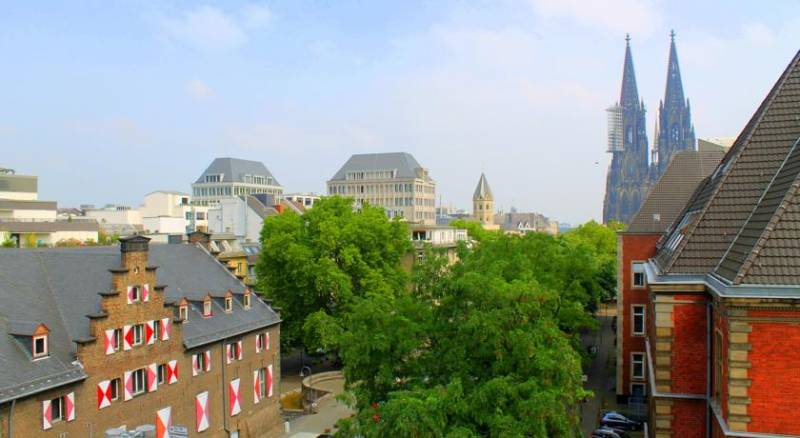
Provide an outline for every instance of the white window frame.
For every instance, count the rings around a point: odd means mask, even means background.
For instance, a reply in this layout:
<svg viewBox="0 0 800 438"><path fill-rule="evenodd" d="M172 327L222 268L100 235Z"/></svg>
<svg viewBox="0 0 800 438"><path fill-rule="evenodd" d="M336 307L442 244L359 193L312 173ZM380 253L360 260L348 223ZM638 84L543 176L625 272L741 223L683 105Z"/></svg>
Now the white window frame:
<svg viewBox="0 0 800 438"><path fill-rule="evenodd" d="M203 315L204 317L208 317L212 316L212 305L211 300L207 300L203 302Z"/></svg>
<svg viewBox="0 0 800 438"><path fill-rule="evenodd" d="M631 306L631 332L632 336L645 336L646 332L646 305L642 304L635 304ZM639 332L636 331L636 319L637 315L636 310L640 308L642 310L641 314L642 320L642 330Z"/></svg>
<svg viewBox="0 0 800 438"><path fill-rule="evenodd" d="M109 386L109 391L111 395L111 401L115 401L120 398L121 382L121 378L115 378L110 381Z"/></svg>
<svg viewBox="0 0 800 438"><path fill-rule="evenodd" d="M229 356L228 358L230 362L237 361L239 360L239 345L238 341L235 341L228 344L229 346Z"/></svg>
<svg viewBox="0 0 800 438"><path fill-rule="evenodd" d="M243 306L245 310L250 309L251 305L251 297L249 292L248 292L244 294L243 299Z"/></svg>
<svg viewBox="0 0 800 438"><path fill-rule="evenodd" d="M261 368L258 370L259 384L259 399L263 399L267 398L266 377L266 368Z"/></svg>
<svg viewBox="0 0 800 438"><path fill-rule="evenodd" d="M132 286L131 302L136 302L140 301L141 297L141 291L139 286Z"/></svg>
<svg viewBox="0 0 800 438"><path fill-rule="evenodd" d="M167 374L167 364L159 364L157 367L157 383L160 385L166 384Z"/></svg>
<svg viewBox="0 0 800 438"><path fill-rule="evenodd" d="M113 348L115 352L116 352L120 351L123 347L123 330L120 328L116 328L118 329L114 329L114 344Z"/></svg>
<svg viewBox="0 0 800 438"><path fill-rule="evenodd" d="M205 352L195 353L198 370L198 374L206 372L206 357L204 353Z"/></svg>
<svg viewBox="0 0 800 438"><path fill-rule="evenodd" d="M144 394L146 391L147 386L146 377L146 368L141 368L132 372L131 377L131 385L132 389L131 392L133 396Z"/></svg>
<svg viewBox="0 0 800 438"><path fill-rule="evenodd" d="M180 306L179 307L179 318L184 321L188 321L188 306L186 305L182 305Z"/></svg>
<svg viewBox="0 0 800 438"><path fill-rule="evenodd" d="M153 322L153 339L157 341L161 339L162 335L161 326L161 322L160 320L156 320L154 321Z"/></svg>
<svg viewBox="0 0 800 438"><path fill-rule="evenodd" d="M631 352L631 379L634 380L641 381L645 379L646 371L646 360L644 352ZM636 370L635 364L639 362L641 363L641 368L642 372L640 376L635 374L635 368ZM640 362L635 359L637 356L641 356Z"/></svg>
<svg viewBox="0 0 800 438"><path fill-rule="evenodd" d="M65 403L65 396L61 396L51 400L51 423L54 423L66 420ZM58 411L58 415L56 415L56 411Z"/></svg>
<svg viewBox="0 0 800 438"><path fill-rule="evenodd" d="M233 309L233 299L230 297L226 297L224 302L225 304L225 312L227 313L231 313Z"/></svg>
<svg viewBox="0 0 800 438"><path fill-rule="evenodd" d="M47 357L49 353L48 340L48 335L44 335L32 336L32 354L34 359L37 359ZM37 340L42 340L43 346L43 351L37 353L36 344Z"/></svg>
<svg viewBox="0 0 800 438"><path fill-rule="evenodd" d="M144 324L137 324L132 327L133 333L133 339L132 346L138 346L144 344Z"/></svg>
<svg viewBox="0 0 800 438"><path fill-rule="evenodd" d="M631 289L644 289L647 283L646 278L646 274L644 269L645 261L631 261ZM638 286L635 280L636 280L636 274L641 272L642 276L642 283ZM641 271L637 271L636 266L641 265Z"/></svg>

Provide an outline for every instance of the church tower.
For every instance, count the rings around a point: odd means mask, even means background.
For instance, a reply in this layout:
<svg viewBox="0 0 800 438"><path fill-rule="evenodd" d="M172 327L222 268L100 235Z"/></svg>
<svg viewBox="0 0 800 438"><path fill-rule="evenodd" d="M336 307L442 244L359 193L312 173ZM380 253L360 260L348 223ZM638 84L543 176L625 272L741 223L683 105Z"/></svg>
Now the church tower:
<svg viewBox="0 0 800 438"><path fill-rule="evenodd" d="M606 192L604 203L603 218L604 224L614 220L627 223L638 210L649 189L650 181L648 142L646 133L645 106L639 99L630 45L630 37L626 34L626 42L621 93L619 102L607 109L609 130L608 135L608 152L612 154L612 160L608 170Z"/></svg>
<svg viewBox="0 0 800 438"><path fill-rule="evenodd" d="M675 32L671 31L670 36L671 40L668 63L668 69L665 94L664 100L660 102L656 130L656 136L652 156L653 167L652 182L655 183L660 177L668 165L673 155L679 151L695 149L695 137L694 128L691 121L691 113L689 101L684 96L675 40Z"/></svg>
<svg viewBox="0 0 800 438"><path fill-rule="evenodd" d="M473 195L473 218L481 223L485 228L489 228L493 227L494 215L493 203L494 205L493 195L486 178L482 172L477 186Z"/></svg>

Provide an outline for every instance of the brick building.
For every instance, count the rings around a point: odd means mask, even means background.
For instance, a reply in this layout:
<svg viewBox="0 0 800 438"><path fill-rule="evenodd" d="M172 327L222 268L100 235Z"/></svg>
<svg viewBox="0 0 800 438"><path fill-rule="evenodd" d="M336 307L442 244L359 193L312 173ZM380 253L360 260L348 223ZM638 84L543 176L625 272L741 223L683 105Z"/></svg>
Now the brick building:
<svg viewBox="0 0 800 438"><path fill-rule="evenodd" d="M657 241L678 216L697 188L698 184L714 170L724 155L721 150L708 151L683 151L676 153L662 176L653 188L626 230L618 234L617 356L616 394L619 402L624 403L632 396L641 400L648 395L645 361L646 310L648 299L645 279L644 264L655 255Z"/></svg>
<svg viewBox="0 0 800 438"><path fill-rule="evenodd" d="M648 294L646 347L650 405L650 437L783 437L800 435L800 416L796 415L800 391L800 183L800 56L798 52L711 176L702 182L675 222L658 242L656 255L644 265Z"/></svg>
<svg viewBox="0 0 800 438"><path fill-rule="evenodd" d="M125 427L130 430L142 425L154 425L162 438L168 425L187 427L191 437L263 437L280 435L282 423L279 408L279 315L198 245L149 245L146 237L137 236L124 239L119 247L0 250L0 435L11 437L77 437L102 436L107 429Z"/></svg>

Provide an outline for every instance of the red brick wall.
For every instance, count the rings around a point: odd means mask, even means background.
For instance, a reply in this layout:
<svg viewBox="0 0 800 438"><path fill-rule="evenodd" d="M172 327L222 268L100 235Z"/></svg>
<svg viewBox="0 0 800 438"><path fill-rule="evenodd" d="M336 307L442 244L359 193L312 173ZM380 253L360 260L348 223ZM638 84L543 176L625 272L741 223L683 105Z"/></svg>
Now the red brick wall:
<svg viewBox="0 0 800 438"><path fill-rule="evenodd" d="M618 256L620 263L620 268L622 291L622 312L618 317L618 324L621 330L622 337L617 340L622 349L622 361L616 365L622 367L622 394L630 395L631 371L631 352L646 352L644 336L632 336L632 318L631 305L636 304L648 305L647 289L632 289L632 261L645 261L655 255L655 246L661 234L620 234L621 242L621 252ZM649 319L648 311L644 318Z"/></svg>
<svg viewBox="0 0 800 438"><path fill-rule="evenodd" d="M674 324L672 352L672 392L690 394L705 394L707 389L707 330L707 311L705 295L683 294L674 295L674 301L690 301L694 303L686 303L676 304L673 309L673 316Z"/></svg>
<svg viewBox="0 0 800 438"><path fill-rule="evenodd" d="M728 328L727 317L722 314L718 308L714 308L712 316L713 320L712 335L712 356L714 353L715 339L716 333L721 333L722 337L722 350L721 352L723 365L722 374L722 379L720 401L720 406L723 418L727 421L727 385L724 383L727 382L728 374ZM715 373L712 362L711 376L713 381ZM714 397L712 388L712 397Z"/></svg>
<svg viewBox="0 0 800 438"><path fill-rule="evenodd" d="M673 414L676 421L673 422L673 436L683 438L706 437L706 408L704 400L675 400L673 406Z"/></svg>
<svg viewBox="0 0 800 438"><path fill-rule="evenodd" d="M800 324L793 322L770 321L770 322L751 322L752 331L748 338L752 348L748 356L751 366L747 375L752 381L749 391L751 402L747 412L752 419L748 431L767 433L794 435L800 434L800 415L796 412L800 397ZM800 312L759 311L749 311L751 317L766 317L779 318L785 316L799 317Z"/></svg>

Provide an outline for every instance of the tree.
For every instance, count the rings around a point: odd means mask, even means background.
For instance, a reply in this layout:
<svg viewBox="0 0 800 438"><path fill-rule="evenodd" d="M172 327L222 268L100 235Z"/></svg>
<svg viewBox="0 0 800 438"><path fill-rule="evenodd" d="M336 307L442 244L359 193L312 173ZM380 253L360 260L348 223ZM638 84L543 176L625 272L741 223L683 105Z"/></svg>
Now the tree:
<svg viewBox="0 0 800 438"><path fill-rule="evenodd" d="M342 359L351 403L357 412L354 418L341 422L343 436L382 436L405 437L450 436L571 436L577 424L574 406L589 394L582 389L580 356L573 345L573 334L562 329L566 319L576 316L574 309L583 310L580 293L564 297L555 287L579 288L579 284L567 280L572 262L571 248L551 236L532 234L524 237L500 235L482 243L448 271L440 269L442 263L428 254L418 269L427 280L405 294L368 296L360 299L343 318L346 329L340 333L339 354ZM544 251L541 255L526 253L537 249Z"/></svg>
<svg viewBox="0 0 800 438"><path fill-rule="evenodd" d="M261 234L262 251L256 266L259 280L259 289L274 300L274 305L281 308L283 322L281 339L284 346L296 346L302 342L308 347L332 346L330 342L341 328L341 316L350 310L357 298L369 295L392 294L406 289L408 276L401 268L400 261L411 249L407 227L403 222L388 220L382 208L366 205L354 211L352 199L336 196L322 199L302 216L289 211L265 219Z"/></svg>
<svg viewBox="0 0 800 438"><path fill-rule="evenodd" d="M598 300L602 299L609 300L614 298L616 289L617 265L617 232L624 230L624 224L617 222L613 222L607 226L591 221L563 234L563 238L577 248L584 247L593 253L593 258L598 274L596 278L596 290L593 294Z"/></svg>

